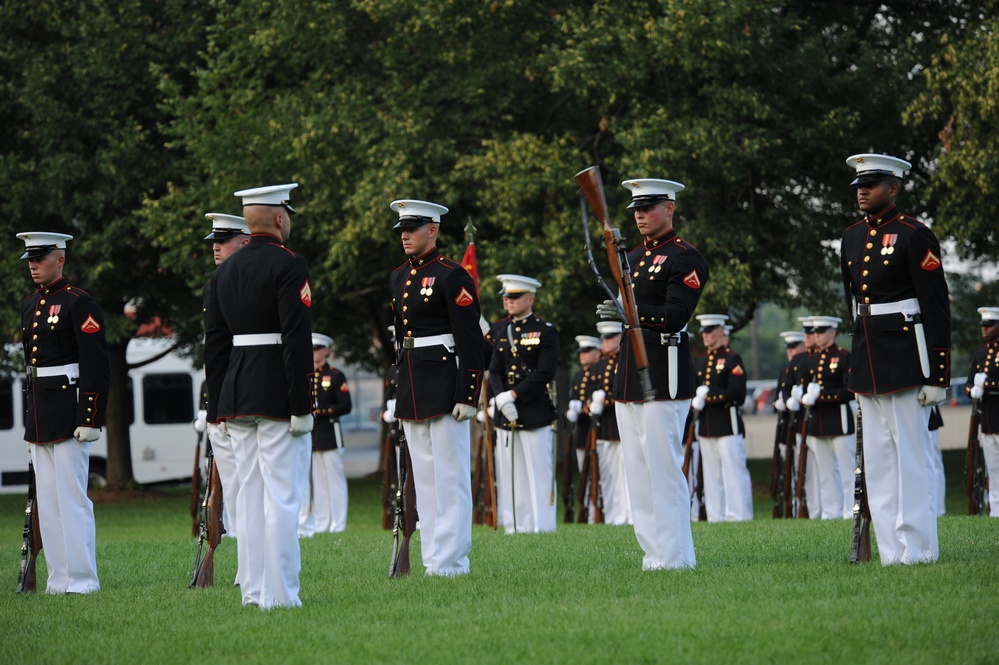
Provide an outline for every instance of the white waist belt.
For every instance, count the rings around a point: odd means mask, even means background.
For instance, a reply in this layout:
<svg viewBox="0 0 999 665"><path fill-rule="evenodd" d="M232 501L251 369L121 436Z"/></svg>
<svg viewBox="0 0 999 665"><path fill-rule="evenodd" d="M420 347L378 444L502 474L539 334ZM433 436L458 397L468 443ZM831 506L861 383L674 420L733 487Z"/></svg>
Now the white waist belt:
<svg viewBox="0 0 999 665"><path fill-rule="evenodd" d="M904 300L890 303L868 304L857 304L857 316L872 316L901 313L906 314L918 314L920 310L918 299L914 298Z"/></svg>
<svg viewBox="0 0 999 665"><path fill-rule="evenodd" d="M44 367L31 367L29 372L33 378L42 378L58 376L66 376L74 379L79 377L79 363L66 364L68 365Z"/></svg>
<svg viewBox="0 0 999 665"><path fill-rule="evenodd" d="M233 346L250 346L273 345L282 345L282 337L280 333L262 333L260 334L242 334L233 336L232 340Z"/></svg>
<svg viewBox="0 0 999 665"><path fill-rule="evenodd" d="M414 337L409 337L403 338L403 348L408 349L418 348L437 345L442 345L453 348L455 345L453 334L438 335L412 338Z"/></svg>

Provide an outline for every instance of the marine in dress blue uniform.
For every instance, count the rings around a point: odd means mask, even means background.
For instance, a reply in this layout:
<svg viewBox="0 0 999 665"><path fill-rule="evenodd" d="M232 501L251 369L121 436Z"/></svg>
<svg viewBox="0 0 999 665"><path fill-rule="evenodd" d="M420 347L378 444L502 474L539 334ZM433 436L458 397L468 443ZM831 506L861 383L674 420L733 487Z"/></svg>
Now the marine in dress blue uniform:
<svg viewBox="0 0 999 665"><path fill-rule="evenodd" d="M617 370L623 329L622 323L618 321L601 321L596 324L601 337L602 359L591 368L591 376L588 409L597 422L596 437L600 476L600 483L604 507L604 523L612 525L632 524L632 520L623 453L613 397L613 386Z"/></svg>
<svg viewBox="0 0 999 665"><path fill-rule="evenodd" d="M297 183L238 191L251 235L249 243L218 267L209 284L205 315L205 353L209 398L206 418L230 436L236 456L239 488L237 499L238 554L243 604L264 608L301 606L299 577L301 562L297 531L298 517L306 484L311 446L309 434L312 428L311 287L308 263L285 245L291 233L290 191Z"/></svg>
<svg viewBox="0 0 999 665"><path fill-rule="evenodd" d="M971 398L980 400L980 439L989 479L989 490L987 498L990 516L999 518L999 307L989 307L978 308L981 319L980 324L984 342L975 352L970 365L964 390Z"/></svg>
<svg viewBox="0 0 999 665"><path fill-rule="evenodd" d="M621 183L631 192L635 223L644 241L628 254L643 340L647 353L655 401L645 403L629 335L623 337L613 394L624 455L635 534L644 552L643 569L693 568L696 563L690 524L690 499L682 468L682 442L684 425L696 384L686 328L709 277L708 266L698 250L678 236L672 224L677 194L685 188L678 182L656 179L633 179ZM614 317L616 309L604 303L597 311L602 318Z"/></svg>
<svg viewBox="0 0 999 665"><path fill-rule="evenodd" d="M217 422L207 422L207 381L202 387L202 402L194 424L195 429L200 432L206 432L219 474L223 497L223 519L226 537L235 538L237 534L237 499L239 486L235 452L230 437L222 433ZM250 231L243 217L229 214L210 212L205 215L212 224L211 232L203 239L212 243L214 264L218 266L225 262L233 253L246 246L250 239ZM206 307L210 283L203 288L203 313ZM237 585L241 578L237 570Z"/></svg>
<svg viewBox="0 0 999 665"><path fill-rule="evenodd" d="M17 238L24 241L26 251L20 258L28 260L30 273L38 289L21 302L21 339L28 372L25 384L25 435L35 472L39 526L48 572L46 593L91 593L101 589L96 566L96 530L92 503L87 496L90 449L104 425L110 379L109 358L102 310L88 293L69 284L63 275L67 241L73 238L67 234L43 232L17 233Z"/></svg>
<svg viewBox="0 0 999 665"><path fill-rule="evenodd" d="M503 306L509 315L506 325L495 325L493 332L495 343L489 366L489 385L495 401L497 499L500 519L506 533L555 531L556 525L553 436L552 424L555 418L555 410L549 395L549 383L554 380L558 363L559 347L558 334L554 325L533 313L533 304L536 291L541 285L536 279L519 275L505 274L497 276L502 285Z"/></svg>
<svg viewBox="0 0 999 665"><path fill-rule="evenodd" d="M935 505L932 501L932 473L928 460L932 443L927 429L930 407L944 400L949 383L951 346L949 297L938 239L926 225L898 210L895 203L908 162L887 155L857 154L846 161L857 172L853 184L864 219L846 228L841 243L841 273L854 319L850 389L856 393L863 414L865 457L869 501L880 559L883 565L937 561L939 554Z"/></svg>
<svg viewBox="0 0 999 665"><path fill-rule="evenodd" d="M312 333L315 372L313 376L313 386L315 423L312 433L312 509L316 532L341 532L346 529L348 510L348 486L344 462L344 439L339 419L352 411L352 401L346 377L343 372L331 365L328 360L333 340L329 336Z"/></svg>
<svg viewBox="0 0 999 665"><path fill-rule="evenodd" d="M752 520L753 515L752 491L745 453L745 428L739 408L746 399L746 378L745 366L741 356L728 346L727 314L705 314L697 316L707 352L694 359L694 369L698 386L692 405L698 414L696 431L700 448L704 482L704 500L708 522Z"/></svg>
<svg viewBox="0 0 999 665"><path fill-rule="evenodd" d="M426 574L453 576L469 573L472 514L469 419L475 415L481 388L485 350L481 328L479 303L473 279L460 264L443 256L437 247L439 227L447 208L433 202L405 199L392 202L391 207L400 216L396 228L408 260L393 271L389 282L398 348L395 417L402 422L410 453L421 537L421 552Z"/></svg>
<svg viewBox="0 0 999 665"><path fill-rule="evenodd" d="M577 472L582 468L583 456L590 425L589 415L583 411L583 406L592 391L589 385L591 381L590 368L601 359L601 340L597 337L585 335L578 335L574 338L578 346L577 355L580 366L573 374L570 380L569 402L565 416L571 427L570 434L574 451L574 460L566 462L576 464Z"/></svg>
<svg viewBox="0 0 999 665"><path fill-rule="evenodd" d="M807 496L809 512L822 519L853 518L856 452L856 441L852 405L853 395L847 386L851 363L851 353L834 342L841 318L828 316L812 316L812 333L815 337L816 351L808 356L806 368L807 383L801 402L809 408L810 416L807 445L809 453L809 472L817 481L816 490Z"/></svg>

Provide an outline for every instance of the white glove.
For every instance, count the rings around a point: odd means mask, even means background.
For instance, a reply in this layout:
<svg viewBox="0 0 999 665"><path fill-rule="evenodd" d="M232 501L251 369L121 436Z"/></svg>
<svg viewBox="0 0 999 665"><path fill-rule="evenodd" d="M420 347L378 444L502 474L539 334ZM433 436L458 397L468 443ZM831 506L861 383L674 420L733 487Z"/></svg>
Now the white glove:
<svg viewBox="0 0 999 665"><path fill-rule="evenodd" d="M206 431L207 421L206 422L207 413L204 409L197 411L196 418L193 423L193 427L196 432L203 433Z"/></svg>
<svg viewBox="0 0 999 665"><path fill-rule="evenodd" d="M86 442L92 442L98 440L101 435L101 431L99 428L95 428L80 426L75 429L74 434L74 438L81 443Z"/></svg>
<svg viewBox="0 0 999 665"><path fill-rule="evenodd" d="M488 414L491 420L495 420L496 416L495 398L490 398L488 405Z"/></svg>
<svg viewBox="0 0 999 665"><path fill-rule="evenodd" d="M804 395L801 398L801 404L808 406L812 406L816 403L818 398L821 393L821 385L811 381L808 385Z"/></svg>
<svg viewBox="0 0 999 665"><path fill-rule="evenodd" d="M921 406L933 406L942 403L946 398L946 389L938 386L925 386L921 386L917 394L917 400Z"/></svg>
<svg viewBox="0 0 999 665"><path fill-rule="evenodd" d="M292 415L289 424L289 429L293 437L294 436L301 436L309 433L313 430L314 418L312 414L307 414L300 416Z"/></svg>
<svg viewBox="0 0 999 665"><path fill-rule="evenodd" d="M977 400L982 398L984 394L984 390L982 386L974 385L970 390L970 398L973 400Z"/></svg>
<svg viewBox="0 0 999 665"><path fill-rule="evenodd" d="M382 419L385 423L390 424L396 422L396 418L394 415L396 404L396 399L390 399L386 401L386 406L385 410L382 415Z"/></svg>
<svg viewBox="0 0 999 665"><path fill-rule="evenodd" d="M974 382L974 386L980 387L984 387L984 385L987 379L987 374L983 372L980 372L975 374L973 382Z"/></svg>
<svg viewBox="0 0 999 665"><path fill-rule="evenodd" d="M577 423L580 411L573 408L572 402L570 402L570 408L568 408L565 415L568 422L573 423ZM577 399L573 401L578 401Z"/></svg>
<svg viewBox="0 0 999 665"><path fill-rule="evenodd" d="M786 402L787 409L793 412L799 411L801 407L801 401L803 396L801 386L794 386L791 391L791 395Z"/></svg>
<svg viewBox="0 0 999 665"><path fill-rule="evenodd" d="M229 436L227 425L225 420L219 420L218 425L218 429L220 433L224 438Z"/></svg>
<svg viewBox="0 0 999 665"><path fill-rule="evenodd" d="M706 400L703 396L695 395L691 401L691 408L698 412L703 411L706 405Z"/></svg>
<svg viewBox="0 0 999 665"><path fill-rule="evenodd" d="M710 391L709 387L705 385L699 385L695 391L695 395L699 397L706 398Z"/></svg>
<svg viewBox="0 0 999 665"><path fill-rule="evenodd" d="M479 325L483 336L487 335L490 330L490 325L484 317L480 313Z"/></svg>
<svg viewBox="0 0 999 665"><path fill-rule="evenodd" d="M606 392L603 390L596 390L591 396L591 401L589 409L590 415L599 416L603 414L606 398Z"/></svg>
<svg viewBox="0 0 999 665"><path fill-rule="evenodd" d="M474 406L462 403L456 403L452 412L452 417L458 422L464 422L476 416L476 410Z"/></svg>
<svg viewBox="0 0 999 665"><path fill-rule="evenodd" d="M987 379L987 374L983 372L979 372L974 375L974 384L970 391L971 400L980 399L984 396L984 385Z"/></svg>
<svg viewBox="0 0 999 665"><path fill-rule="evenodd" d="M477 411L476 416L476 421L481 424L485 424L485 411L481 409Z"/></svg>
<svg viewBox="0 0 999 665"><path fill-rule="evenodd" d="M597 306L596 313L601 319L621 321L621 315L613 300L605 300Z"/></svg>
<svg viewBox="0 0 999 665"><path fill-rule="evenodd" d="M791 397L800 401L804 393L804 391L801 385L796 385L792 387L790 395Z"/></svg>
<svg viewBox="0 0 999 665"><path fill-rule="evenodd" d="M508 421L513 422L517 420L519 415L515 404L515 399L512 394L512 391L505 391L496 395L495 402L496 406Z"/></svg>
<svg viewBox="0 0 999 665"><path fill-rule="evenodd" d="M781 396L778 396L776 400L774 401L773 405L776 411L781 413L787 410L787 408L783 399Z"/></svg>

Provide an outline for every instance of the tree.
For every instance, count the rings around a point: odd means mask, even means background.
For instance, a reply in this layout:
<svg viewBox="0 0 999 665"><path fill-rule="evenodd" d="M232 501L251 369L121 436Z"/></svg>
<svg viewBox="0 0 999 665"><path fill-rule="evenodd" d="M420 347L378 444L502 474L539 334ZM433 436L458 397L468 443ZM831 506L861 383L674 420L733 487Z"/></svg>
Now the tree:
<svg viewBox="0 0 999 665"><path fill-rule="evenodd" d="M78 1L57 3L13 0L0 6L0 178L6 192L0 197L1 225L7 238L22 230L54 230L75 235L68 252L67 277L96 297L105 313L113 374L107 418L109 484L113 487L130 483L132 476L128 423L126 346L140 324L156 315L168 326L186 315L186 272L192 261L164 265L153 239L143 232L138 213L146 196L159 196L167 181L166 175L182 169L181 154L165 151L161 127L166 121L157 93L161 74L169 73L181 88L196 60L199 29L210 18L200 1L168 0L152 3L134 0L112 3ZM1 269L7 283L19 283L29 290L24 263L4 262ZM4 338L16 338L17 302L4 302ZM135 318L125 315L126 304L135 306Z"/></svg>
<svg viewBox="0 0 999 665"><path fill-rule="evenodd" d="M999 217L999 187L994 176L999 169L999 105L996 92L999 88L999 21L995 17L995 3L989 3L992 10L980 21L972 21L961 31L954 34L947 32L938 37L939 48L920 75L926 86L915 102L905 110L904 119L913 129L937 131L939 139L931 156L935 159L932 181L926 192L940 233L955 238L961 256L977 259L999 259L999 234L995 220Z"/></svg>

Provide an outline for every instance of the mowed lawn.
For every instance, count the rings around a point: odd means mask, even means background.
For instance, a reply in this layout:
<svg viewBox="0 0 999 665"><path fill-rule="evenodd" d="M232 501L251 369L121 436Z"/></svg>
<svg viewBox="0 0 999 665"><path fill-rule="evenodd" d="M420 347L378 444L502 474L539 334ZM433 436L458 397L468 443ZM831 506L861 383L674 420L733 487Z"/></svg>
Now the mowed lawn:
<svg viewBox="0 0 999 665"><path fill-rule="evenodd" d="M302 540L302 609L265 611L240 606L239 590L230 585L235 573L235 542L225 539L217 552L214 589L188 589L196 546L184 488L160 488L157 497L97 505L98 561L103 590L92 596L15 595L25 497L0 494L0 610L0 663L491 663L999 663L999 519L968 518L961 480L964 454L944 453L948 474L948 516L939 519L941 560L933 565L883 568L879 564L849 565L850 521L772 520L767 489L769 462L751 461L757 496L755 521L737 524L694 524L697 570L641 572L641 553L630 527L560 525L555 534L506 536L484 527L473 528L472 574L455 580L420 575L418 533L413 541L413 576L387 579L392 534L380 528L378 480L352 480L349 530ZM44 564L39 564L39 583L44 588Z"/></svg>

